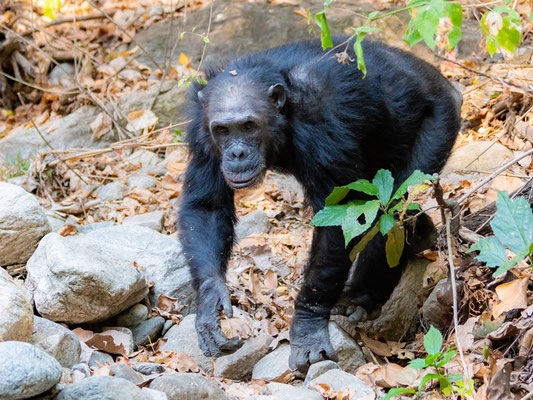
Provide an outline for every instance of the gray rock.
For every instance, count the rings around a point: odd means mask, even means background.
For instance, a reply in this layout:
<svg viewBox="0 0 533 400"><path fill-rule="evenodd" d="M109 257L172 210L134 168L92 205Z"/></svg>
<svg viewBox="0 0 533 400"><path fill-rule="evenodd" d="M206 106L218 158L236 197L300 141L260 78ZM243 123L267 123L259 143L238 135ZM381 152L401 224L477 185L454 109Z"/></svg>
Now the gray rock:
<svg viewBox="0 0 533 400"><path fill-rule="evenodd" d="M146 393L150 396L151 400L168 400L168 399L167 395L163 392L156 390L151 389L143 386L142 391Z"/></svg>
<svg viewBox="0 0 533 400"><path fill-rule="evenodd" d="M251 376L252 371L256 363L264 356L268 353L269 347L273 339L271 336L265 335L260 335L245 342L243 346L233 353L217 358L215 362L213 376L236 380L243 380Z"/></svg>
<svg viewBox="0 0 533 400"><path fill-rule="evenodd" d="M127 217L122 221L123 225L130 225L141 226L152 229L158 232L161 232L163 228L163 223L164 213L161 211L155 211L149 212L143 214L135 215Z"/></svg>
<svg viewBox="0 0 533 400"><path fill-rule="evenodd" d="M454 172L473 171L492 171L500 167L513 156L513 152L504 146L498 143L494 143L486 141L478 141L466 144L454 150L442 172L442 175L448 175Z"/></svg>
<svg viewBox="0 0 533 400"><path fill-rule="evenodd" d="M290 348L290 344L283 344L272 352L263 357L262 359L257 362L253 369L252 375L252 379L262 379L268 381L275 381L284 376L290 372L289 364Z"/></svg>
<svg viewBox="0 0 533 400"><path fill-rule="evenodd" d="M168 340L167 341L160 350L168 350L178 352L183 352L187 354L196 361L199 367L210 375L212 371L212 359L209 357L205 357L198 345L198 340L195 325L195 314L190 314L183 319L178 325L174 325L167 333L164 337Z"/></svg>
<svg viewBox="0 0 533 400"><path fill-rule="evenodd" d="M91 376L91 372L89 367L88 364L84 363L80 363L75 365L72 367L73 374L74 372L78 372L80 373L85 377L89 377Z"/></svg>
<svg viewBox="0 0 533 400"><path fill-rule="evenodd" d="M21 264L26 263L34 251L40 239L52 230L51 229L44 211L35 197L16 185L0 182L0 266L6 266L14 264Z"/></svg>
<svg viewBox="0 0 533 400"><path fill-rule="evenodd" d="M422 315L428 326L432 325L438 329L444 329L452 321L453 315L453 309L452 286L448 279L446 278L438 282L424 303L422 309Z"/></svg>
<svg viewBox="0 0 533 400"><path fill-rule="evenodd" d="M113 364L114 362L113 357L107 353L95 350L91 354L87 363L89 367L94 368L108 364Z"/></svg>
<svg viewBox="0 0 533 400"><path fill-rule="evenodd" d="M139 187L148 189L156 186L157 184L157 179L154 177L149 175L136 173L136 174L129 175L127 179L128 186L131 188L135 187Z"/></svg>
<svg viewBox="0 0 533 400"><path fill-rule="evenodd" d="M28 341L31 337L33 329L33 308L28 299L28 294L22 282L16 281L0 266L0 341L18 340L23 341Z"/></svg>
<svg viewBox="0 0 533 400"><path fill-rule="evenodd" d="M97 230L105 228L107 228L115 226L114 222L112 221L104 221L102 222L93 223L83 226L77 226L78 233L86 234L87 233Z"/></svg>
<svg viewBox="0 0 533 400"><path fill-rule="evenodd" d="M339 365L335 362L330 360L326 360L311 365L307 372L306 377L304 381L303 386L307 388L310 382L314 379L318 377L328 371L334 369L339 369Z"/></svg>
<svg viewBox="0 0 533 400"><path fill-rule="evenodd" d="M138 384L144 380L143 376L139 373L134 370L131 366L125 364L119 363L115 363L110 366L110 369L113 373L115 378L116 377L125 379L135 384Z"/></svg>
<svg viewBox="0 0 533 400"><path fill-rule="evenodd" d="M137 172L156 176L162 176L166 174L167 173L167 169L164 165L158 164L160 165L150 165L144 166L140 169Z"/></svg>
<svg viewBox="0 0 533 400"><path fill-rule="evenodd" d="M110 143L114 142L116 138L111 135L104 135L99 141L93 139L93 135L89 126L100 111L92 107L82 107L71 114L65 117L49 121L38 128L53 148L57 150L75 148L100 148L107 147ZM49 148L39 135L35 128L22 130L0 139L0 164L5 165L9 165L11 159L15 159L19 153L22 159L27 159L32 157L43 151L48 151Z"/></svg>
<svg viewBox="0 0 533 400"><path fill-rule="evenodd" d="M142 346L150 343L154 343L159 337L165 323L165 318L158 316L149 319L144 321L139 325L132 329L133 336L133 340L136 346Z"/></svg>
<svg viewBox="0 0 533 400"><path fill-rule="evenodd" d="M214 400L229 400L225 393L218 386L215 382L199 374L185 373L172 373L165 374L155 379L150 385L150 389L158 390L165 393L169 400L201 400L205 399Z"/></svg>
<svg viewBox="0 0 533 400"><path fill-rule="evenodd" d="M257 210L250 213L239 219L235 229L235 233L238 241L253 234L269 233L268 232L270 228L270 223L267 214L263 211Z"/></svg>
<svg viewBox="0 0 533 400"><path fill-rule="evenodd" d="M144 304L137 304L132 307L119 315L116 320L116 325L131 328L135 327L147 319L149 310Z"/></svg>
<svg viewBox="0 0 533 400"><path fill-rule="evenodd" d="M35 316L34 319L34 329L31 341L32 343L52 356L64 367L69 368L78 363L80 358L81 348L80 342L77 336L70 330L52 321Z"/></svg>
<svg viewBox="0 0 533 400"><path fill-rule="evenodd" d="M51 84L57 86L61 86L65 88L70 88L75 86L75 69L73 65L69 63L62 63L55 66L50 73L48 79Z"/></svg>
<svg viewBox="0 0 533 400"><path fill-rule="evenodd" d="M355 373L358 367L366 363L362 350L352 337L351 337L341 328L335 322L330 322L328 325L329 335L331 343L338 357L338 367L343 370L350 373Z"/></svg>
<svg viewBox="0 0 533 400"><path fill-rule="evenodd" d="M46 392L60 381L62 374L62 369L60 364L51 356L42 350L31 344L17 341L8 341L4 342L0 342L0 399L5 400L25 399Z"/></svg>
<svg viewBox="0 0 533 400"><path fill-rule="evenodd" d="M84 379L71 385L65 385L60 391L57 396L56 400L118 400L122 399L135 400L151 400L150 396L137 387L136 385L124 379L110 376L99 376Z"/></svg>
<svg viewBox="0 0 533 400"><path fill-rule="evenodd" d="M107 184L101 187L96 190L100 199L103 201L107 201L120 200L124 198L128 194L129 190L128 186L116 181Z"/></svg>
<svg viewBox="0 0 533 400"><path fill-rule="evenodd" d="M149 375L162 373L166 370L164 366L159 364L148 362L141 362L143 363L138 363L133 365L133 369L138 372L144 375Z"/></svg>
<svg viewBox="0 0 533 400"><path fill-rule="evenodd" d="M313 391L305 388L293 386L287 384L279 383L267 383L267 387L271 394L273 394L276 399L283 400L323 400L323 396L315 391Z"/></svg>
<svg viewBox="0 0 533 400"><path fill-rule="evenodd" d="M162 330L161 334L163 337L174 324L174 322L170 319L168 320L166 320L164 326Z"/></svg>
<svg viewBox="0 0 533 400"><path fill-rule="evenodd" d="M158 165L162 161L157 154L151 151L141 149L137 150L128 157L128 161L134 165L138 165L144 167Z"/></svg>
<svg viewBox="0 0 533 400"><path fill-rule="evenodd" d="M313 390L317 390L319 384L325 384L335 391L354 390L355 392L352 397L355 399L368 395L374 395L375 393L373 389L360 379L350 374L339 369L332 369L312 380L309 384L309 388Z"/></svg>

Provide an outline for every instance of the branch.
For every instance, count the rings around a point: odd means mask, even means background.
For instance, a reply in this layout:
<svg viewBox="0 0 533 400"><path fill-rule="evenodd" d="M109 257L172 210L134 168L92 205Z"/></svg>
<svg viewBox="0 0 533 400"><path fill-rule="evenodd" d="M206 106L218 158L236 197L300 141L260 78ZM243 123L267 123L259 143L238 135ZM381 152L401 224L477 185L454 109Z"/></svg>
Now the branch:
<svg viewBox="0 0 533 400"><path fill-rule="evenodd" d="M36 32L41 30L41 29L59 25L61 24L68 23L86 21L98 19L103 19L107 16L103 13L99 13L97 14L93 14L82 16L69 17L57 18L52 21L45 24L40 28L36 28L20 34L23 36L27 36L31 35ZM115 14L113 13L110 15L112 16Z"/></svg>

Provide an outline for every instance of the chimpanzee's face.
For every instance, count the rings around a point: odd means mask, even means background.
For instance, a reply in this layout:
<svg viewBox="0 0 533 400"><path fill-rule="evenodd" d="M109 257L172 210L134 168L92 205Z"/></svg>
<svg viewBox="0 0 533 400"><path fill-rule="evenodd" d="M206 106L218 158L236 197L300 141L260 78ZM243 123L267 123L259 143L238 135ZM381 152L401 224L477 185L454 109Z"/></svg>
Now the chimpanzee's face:
<svg viewBox="0 0 533 400"><path fill-rule="evenodd" d="M261 182L268 167L269 154L272 150L273 144L276 140L276 121L280 116L280 110L285 101L285 94L283 86L278 84L264 89L259 89L251 85L245 86L236 79L235 84L231 82L215 86L214 90L209 90L209 96L206 100L206 124L214 142L220 152L221 158L221 169L228 184L235 189L249 187Z"/></svg>

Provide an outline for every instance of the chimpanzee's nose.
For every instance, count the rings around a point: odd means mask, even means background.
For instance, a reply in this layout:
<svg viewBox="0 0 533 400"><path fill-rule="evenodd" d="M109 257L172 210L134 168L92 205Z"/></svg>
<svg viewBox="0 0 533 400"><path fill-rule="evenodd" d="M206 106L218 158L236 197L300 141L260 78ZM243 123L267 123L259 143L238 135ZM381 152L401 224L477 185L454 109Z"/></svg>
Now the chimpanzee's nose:
<svg viewBox="0 0 533 400"><path fill-rule="evenodd" d="M240 144L236 144L230 149L229 154L232 161L241 161L246 158L247 158L249 154L249 150L248 147L243 144L239 143Z"/></svg>

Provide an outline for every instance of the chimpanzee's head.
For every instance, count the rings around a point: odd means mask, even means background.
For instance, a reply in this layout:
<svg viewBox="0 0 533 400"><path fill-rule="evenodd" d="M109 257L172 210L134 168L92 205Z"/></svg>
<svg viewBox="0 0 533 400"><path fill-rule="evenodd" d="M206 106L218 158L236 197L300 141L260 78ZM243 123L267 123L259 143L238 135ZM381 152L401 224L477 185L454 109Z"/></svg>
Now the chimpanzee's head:
<svg viewBox="0 0 533 400"><path fill-rule="evenodd" d="M286 140L283 128L285 119L281 111L286 101L286 91L281 79L263 79L250 73L239 74L237 70L226 70L217 75L198 93L198 97L203 105L204 129L208 132L220 155L222 172L228 184L233 188L237 189L251 186L261 182L267 169L280 152Z"/></svg>

